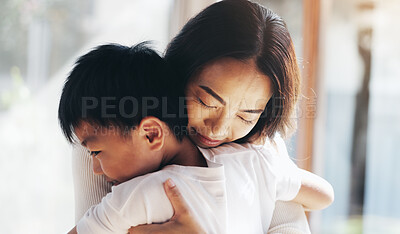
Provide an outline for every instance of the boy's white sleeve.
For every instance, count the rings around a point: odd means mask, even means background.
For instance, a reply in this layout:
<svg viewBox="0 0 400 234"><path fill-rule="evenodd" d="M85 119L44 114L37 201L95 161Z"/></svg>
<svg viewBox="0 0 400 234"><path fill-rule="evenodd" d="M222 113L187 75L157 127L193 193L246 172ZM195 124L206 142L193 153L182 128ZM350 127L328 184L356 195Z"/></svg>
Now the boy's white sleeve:
<svg viewBox="0 0 400 234"><path fill-rule="evenodd" d="M173 216L173 209L163 189L162 184L158 181L144 179L139 182L131 180L117 186L113 187L113 191L106 196L98 205L91 207L77 224L77 229L78 233L127 233L130 227L142 224L150 224L156 222L164 222Z"/></svg>
<svg viewBox="0 0 400 234"><path fill-rule="evenodd" d="M112 200L118 198L114 194L110 193L105 197L103 198L100 204L91 207L84 215L77 224L77 233L122 233L126 234L128 229L130 228L130 221L126 220L123 214L118 208L113 206ZM139 211L140 207L139 206L137 212L144 213Z"/></svg>
<svg viewBox="0 0 400 234"><path fill-rule="evenodd" d="M287 201L293 200L297 195L300 189L301 185L301 179L299 175L299 169L297 166L289 157L285 143L281 137L278 136L274 138L276 150L273 156L272 160L274 171L276 175L276 200Z"/></svg>
<svg viewBox="0 0 400 234"><path fill-rule="evenodd" d="M277 201L271 222L268 230L268 234L283 234L281 233L290 234L311 234L310 230L303 206L295 202L291 202Z"/></svg>

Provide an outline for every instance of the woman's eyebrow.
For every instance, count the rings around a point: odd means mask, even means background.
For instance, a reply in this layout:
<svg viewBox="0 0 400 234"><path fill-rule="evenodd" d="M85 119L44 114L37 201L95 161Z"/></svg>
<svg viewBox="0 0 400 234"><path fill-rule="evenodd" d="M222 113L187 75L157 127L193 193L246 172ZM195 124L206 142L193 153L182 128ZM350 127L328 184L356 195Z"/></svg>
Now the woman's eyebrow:
<svg viewBox="0 0 400 234"><path fill-rule="evenodd" d="M223 105L226 105L226 102L216 93L210 88L206 86L202 86L200 85L199 87L215 98L217 100Z"/></svg>

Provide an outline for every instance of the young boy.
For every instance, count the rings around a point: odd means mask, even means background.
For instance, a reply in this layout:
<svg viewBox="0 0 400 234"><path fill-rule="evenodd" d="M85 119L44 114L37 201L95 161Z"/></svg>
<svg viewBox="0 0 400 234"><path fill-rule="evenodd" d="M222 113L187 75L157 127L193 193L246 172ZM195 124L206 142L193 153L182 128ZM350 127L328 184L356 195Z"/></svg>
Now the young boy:
<svg viewBox="0 0 400 234"><path fill-rule="evenodd" d="M105 175L109 181L116 185L100 204L92 207L78 223L71 233L126 233L131 226L169 221L173 214L173 210L161 184L169 178L173 179L187 202L195 218L207 233L254 233L267 232L276 200L295 200L310 208L315 204L311 200L318 198L318 193L310 192L307 196L311 201L303 199L300 192L309 187L299 176L275 170L274 166L280 164L277 152L268 152L262 147L258 148L250 144L229 144L213 149L199 149L185 136L184 132L187 121L182 111L185 103L178 97L183 96L181 92L173 88L178 85L168 82L173 75L161 57L142 43L131 48L118 45L103 45L79 58L65 84L59 105L59 120L64 133L70 142L78 141L89 150L93 160L93 169L95 173Z"/></svg>

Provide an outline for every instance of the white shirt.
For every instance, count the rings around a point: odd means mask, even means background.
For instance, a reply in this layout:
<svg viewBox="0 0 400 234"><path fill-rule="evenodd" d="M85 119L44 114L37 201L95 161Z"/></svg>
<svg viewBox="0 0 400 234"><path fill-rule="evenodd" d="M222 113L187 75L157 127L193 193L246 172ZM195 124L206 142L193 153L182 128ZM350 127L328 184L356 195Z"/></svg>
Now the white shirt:
<svg viewBox="0 0 400 234"><path fill-rule="evenodd" d="M277 144L278 148L270 146L266 147L249 144L237 144L231 143L216 148L208 149L200 149L205 158L215 163L220 163L224 165L225 169L228 212L227 217L227 233L267 233L275 206L276 200L288 201L293 199L297 194L300 188L301 182L296 175L296 167L287 157L286 159L279 155L279 144Z"/></svg>
<svg viewBox="0 0 400 234"><path fill-rule="evenodd" d="M172 207L163 189L162 184L167 178L172 178L186 200L199 224L209 233L267 233L276 199L291 200L296 196L301 183L291 173L283 173L288 167L283 165L277 151L248 144L242 145L231 143L212 149L200 149L207 161L208 167L186 167L175 165L167 166L160 171L132 179L113 188L111 193L106 196L99 205L91 207L77 225L77 233L126 233L129 228L140 224L148 224L168 221L173 215Z"/></svg>

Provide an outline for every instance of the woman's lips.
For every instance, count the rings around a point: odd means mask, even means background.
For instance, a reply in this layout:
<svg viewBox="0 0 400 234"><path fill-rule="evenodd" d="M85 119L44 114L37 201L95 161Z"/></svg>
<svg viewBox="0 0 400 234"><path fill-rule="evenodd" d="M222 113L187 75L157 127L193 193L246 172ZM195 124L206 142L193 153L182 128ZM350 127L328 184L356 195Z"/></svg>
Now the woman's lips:
<svg viewBox="0 0 400 234"><path fill-rule="evenodd" d="M201 143L206 146L213 147L220 145L222 142L222 140L214 140L204 136L199 133L195 130L194 129L195 133L195 134L197 138L200 142Z"/></svg>

